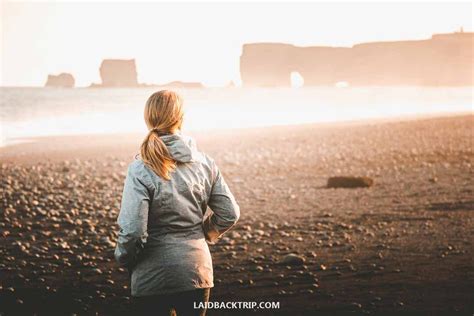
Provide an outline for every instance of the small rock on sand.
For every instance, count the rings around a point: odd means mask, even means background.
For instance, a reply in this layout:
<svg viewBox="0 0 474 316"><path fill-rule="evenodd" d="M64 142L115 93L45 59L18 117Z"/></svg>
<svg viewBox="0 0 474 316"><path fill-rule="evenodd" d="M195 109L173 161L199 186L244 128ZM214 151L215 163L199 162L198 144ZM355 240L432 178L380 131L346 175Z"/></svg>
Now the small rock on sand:
<svg viewBox="0 0 474 316"><path fill-rule="evenodd" d="M281 260L281 264L288 265L303 265L305 261L306 261L304 257L298 255L293 253L287 255Z"/></svg>
<svg viewBox="0 0 474 316"><path fill-rule="evenodd" d="M374 180L372 178L366 177L341 176L337 176L335 177L330 177L327 181L327 188L365 188L370 187L374 184Z"/></svg>

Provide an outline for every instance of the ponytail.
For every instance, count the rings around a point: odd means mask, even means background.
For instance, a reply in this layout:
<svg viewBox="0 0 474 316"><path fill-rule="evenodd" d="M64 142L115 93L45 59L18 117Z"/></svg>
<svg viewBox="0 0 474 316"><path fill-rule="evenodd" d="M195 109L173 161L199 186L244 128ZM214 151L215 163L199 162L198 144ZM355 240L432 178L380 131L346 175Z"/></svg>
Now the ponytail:
<svg viewBox="0 0 474 316"><path fill-rule="evenodd" d="M182 103L181 97L174 92L167 90L162 90L151 95L147 101L144 114L145 121L149 129L150 129L141 146L140 153L143 162L155 172L160 177L167 180L171 179L170 174L176 167L176 163L170 154L165 144L160 136L170 134L181 128L183 116Z"/></svg>
<svg viewBox="0 0 474 316"><path fill-rule="evenodd" d="M160 133L157 129L152 129L145 138L141 146L140 153L142 159L144 163L148 166L159 176L167 180L170 180L170 173L176 168L176 164L174 160L171 156L166 146L160 136L165 133Z"/></svg>

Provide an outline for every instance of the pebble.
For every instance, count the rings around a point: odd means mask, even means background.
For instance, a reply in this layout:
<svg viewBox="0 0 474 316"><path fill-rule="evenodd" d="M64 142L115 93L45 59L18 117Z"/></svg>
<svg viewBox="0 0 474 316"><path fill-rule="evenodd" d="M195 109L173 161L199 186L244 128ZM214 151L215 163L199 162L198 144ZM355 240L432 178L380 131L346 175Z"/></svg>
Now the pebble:
<svg viewBox="0 0 474 316"><path fill-rule="evenodd" d="M303 265L305 263L306 259L302 256L292 253L291 253L282 258L284 259L280 261L281 264L293 266Z"/></svg>

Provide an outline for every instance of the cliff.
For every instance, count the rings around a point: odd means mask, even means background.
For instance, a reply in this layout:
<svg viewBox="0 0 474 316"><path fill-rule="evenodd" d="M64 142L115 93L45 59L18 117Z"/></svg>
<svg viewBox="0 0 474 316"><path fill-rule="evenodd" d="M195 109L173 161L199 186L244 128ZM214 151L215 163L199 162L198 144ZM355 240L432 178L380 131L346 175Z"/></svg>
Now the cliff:
<svg viewBox="0 0 474 316"><path fill-rule="evenodd" d="M134 87L138 85L137 76L136 65L134 59L128 60L111 59L107 59L102 62L100 69L100 74L102 82L101 86L106 87Z"/></svg>
<svg viewBox="0 0 474 316"><path fill-rule="evenodd" d="M243 86L290 86L290 72L299 72L303 78L306 86L333 85L339 82L346 82L353 86L380 85L412 85L435 86L460 86L473 85L474 65L473 45L474 33L433 34L432 39L413 41L379 42L358 44L351 47L299 47L287 44L273 43L266 43L244 44L240 62L240 70Z"/></svg>
<svg viewBox="0 0 474 316"><path fill-rule="evenodd" d="M75 84L75 80L73 76L71 74L67 73L62 73L58 75L49 75L45 84L45 87L54 87L69 88L73 88Z"/></svg>

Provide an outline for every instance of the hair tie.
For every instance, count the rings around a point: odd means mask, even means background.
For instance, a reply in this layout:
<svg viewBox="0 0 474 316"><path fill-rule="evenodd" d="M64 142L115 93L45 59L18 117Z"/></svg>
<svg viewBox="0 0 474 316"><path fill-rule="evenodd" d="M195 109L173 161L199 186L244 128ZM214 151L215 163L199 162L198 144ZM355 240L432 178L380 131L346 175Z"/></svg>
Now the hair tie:
<svg viewBox="0 0 474 316"><path fill-rule="evenodd" d="M149 131L150 133L154 132L158 134L158 136L162 136L170 134L169 133L160 129L156 127L153 128L149 130L151 131Z"/></svg>

